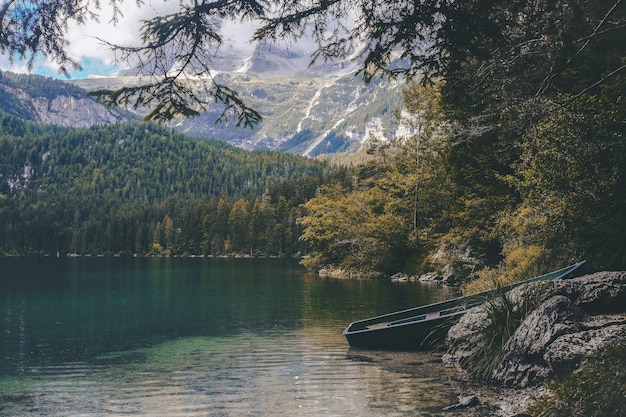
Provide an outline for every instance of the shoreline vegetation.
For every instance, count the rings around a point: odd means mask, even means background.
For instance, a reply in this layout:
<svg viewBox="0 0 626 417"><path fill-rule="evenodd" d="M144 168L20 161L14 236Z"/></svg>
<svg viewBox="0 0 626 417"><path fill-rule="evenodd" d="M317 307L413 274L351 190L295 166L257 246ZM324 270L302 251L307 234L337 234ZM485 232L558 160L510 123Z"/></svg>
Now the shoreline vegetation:
<svg viewBox="0 0 626 417"><path fill-rule="evenodd" d="M4 257L8 258L13 257L53 258L55 257L72 258L79 258L83 257L88 258L232 258L236 259L251 258L283 259L290 258L296 259L300 258L299 256L263 255L238 254L220 255L215 255L209 254L205 255L201 254L182 254L178 255L150 254L119 253L111 254L80 254L76 253L56 254L51 253L39 254L16 254L6 253L0 255L0 258Z"/></svg>
<svg viewBox="0 0 626 417"><path fill-rule="evenodd" d="M498 405L499 412L493 415L508 417L521 413L534 417L624 417L626 413L626 302L626 272L612 272L606 271L556 281L526 284L470 310L448 333L447 352L442 359L473 381L489 389L501 390L506 393L500 401L486 393L486 400ZM502 406L515 403L522 397L524 405L506 413Z"/></svg>
<svg viewBox="0 0 626 417"><path fill-rule="evenodd" d="M24 121L24 117L0 112L0 252L29 254L96 253L106 256L202 256L253 257L257 255L302 256L302 266L339 279L404 273L397 281L450 266L455 283L467 291L511 279L522 280L576 259L589 259L589 271L623 271L626 267L626 139L625 85L626 9L616 0L591 1L489 2L400 2L397 8L373 14L369 8L345 34L323 35L336 23L326 20L351 2L304 2L255 33L256 41L301 36L313 18L319 34L315 58L342 59L365 36L369 46L361 51L363 80L377 82L377 75L406 75L410 81L403 91L403 108L395 109L406 136L369 140L362 150L370 157L365 163L340 165L271 151L250 153L204 138L191 138L160 126L133 122L83 129L67 129ZM610 335L609 330L626 326L623 319L613 324L610 314L625 313L623 295L614 312L588 312L577 294L557 294L531 305L505 298L489 306L493 322L512 319L511 326L478 326L480 343L468 343L468 364L485 366L476 377L490 380L499 361L484 363L494 351L471 349L494 344L506 360L521 369L537 369L550 375L553 354L571 354L569 322L577 323L588 333L577 345L587 349ZM615 350L599 349L563 372L546 409L533 411L533 417L624 417L623 333L616 333ZM27 52L48 54L70 65L58 24L36 33L18 18L9 22L16 34L5 47L10 57L24 58L24 40L33 39ZM7 2L11 16L57 4L41 18L46 21L84 19L88 9L76 10L78 2ZM148 116L163 120L196 114L187 101L170 101L179 94L156 94L158 104ZM144 26L145 41L168 29L183 34L189 9L182 2L177 27L159 16ZM260 122L260 115L227 89L218 88L223 99L231 100L244 127ZM158 46L142 44L133 51L155 59L139 60L155 69L170 68L169 56ZM98 93L109 105L139 97L135 104L150 103L140 92L149 86ZM595 302L603 306L614 291L622 295L625 283L620 281ZM16 110L17 97L2 89L0 103ZM535 331L547 322L545 341L561 341L561 346L536 346L545 340ZM406 65L388 61L398 47L407 59ZM173 48L186 47L185 40L172 35ZM267 17L270 10L260 6L257 17ZM38 80L37 90L45 91L45 80ZM418 48L426 38L432 47ZM350 135L349 121L341 133ZM186 90L189 84L169 83ZM523 326L533 318L537 326Z"/></svg>

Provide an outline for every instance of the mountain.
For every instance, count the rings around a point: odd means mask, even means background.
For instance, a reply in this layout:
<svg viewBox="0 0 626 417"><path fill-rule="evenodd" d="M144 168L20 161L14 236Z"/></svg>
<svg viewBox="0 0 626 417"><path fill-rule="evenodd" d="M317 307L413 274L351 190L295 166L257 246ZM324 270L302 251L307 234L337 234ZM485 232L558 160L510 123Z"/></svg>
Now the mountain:
<svg viewBox="0 0 626 417"><path fill-rule="evenodd" d="M220 110L216 107L196 117L174 120L169 126L184 133L215 138L247 150L275 150L309 156L356 151L368 137L392 137L403 130L393 113L402 106L402 83L376 79L366 86L357 74L358 64L350 60L310 65L310 53L303 50L290 50L266 46L249 51L229 47L214 59L213 77L237 90L247 103L262 114L264 120L253 129L235 127L226 123L214 124ZM129 69L112 76L96 76L81 80L62 81L39 76L0 73L0 110L30 121L66 127L86 127L109 124L142 116L131 112L106 107L87 96L87 92L102 89L112 89L137 82L138 78Z"/></svg>
<svg viewBox="0 0 626 417"><path fill-rule="evenodd" d="M213 63L215 69L212 76L236 89L246 101L250 105L262 114L264 120L253 129L237 128L227 124L214 124L220 109L211 109L197 117L171 121L171 126L179 131L191 134L213 137L248 150L269 149L311 156L322 154L357 150L370 135L379 137L396 135L401 129L393 112L402 106L402 84L378 79L365 86L361 77L356 75L358 65L349 59L339 62L310 65L310 53L303 50L290 50L260 45L252 53L230 48L215 57ZM72 82L88 91L113 88L138 81L131 71L123 71L115 76L97 77Z"/></svg>
<svg viewBox="0 0 626 417"><path fill-rule="evenodd" d="M33 75L16 74L3 71L0 75L0 110L26 120L46 124L65 127L87 127L110 124L134 117L131 113L117 109L110 109L87 96L85 91L69 83L50 78Z"/></svg>

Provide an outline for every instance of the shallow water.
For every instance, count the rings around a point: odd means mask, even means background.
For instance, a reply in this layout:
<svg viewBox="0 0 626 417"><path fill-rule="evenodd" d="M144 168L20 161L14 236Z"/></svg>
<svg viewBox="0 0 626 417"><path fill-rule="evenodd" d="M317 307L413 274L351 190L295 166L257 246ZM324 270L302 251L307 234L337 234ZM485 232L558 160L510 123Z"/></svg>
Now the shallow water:
<svg viewBox="0 0 626 417"><path fill-rule="evenodd" d="M273 260L173 259L0 259L0 349L0 416L373 416L442 416L441 408L455 402L458 388L448 381L440 366L433 373L420 366L436 360L432 355L351 351L340 332L349 321L452 296L439 288L371 281L340 281L323 279L305 272L296 262Z"/></svg>

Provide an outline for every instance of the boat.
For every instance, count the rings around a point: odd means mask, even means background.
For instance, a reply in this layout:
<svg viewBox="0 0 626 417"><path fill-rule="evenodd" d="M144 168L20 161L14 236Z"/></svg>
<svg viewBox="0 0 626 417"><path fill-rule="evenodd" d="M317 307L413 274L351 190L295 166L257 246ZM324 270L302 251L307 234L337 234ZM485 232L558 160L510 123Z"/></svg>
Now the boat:
<svg viewBox="0 0 626 417"><path fill-rule="evenodd" d="M586 261L582 261L562 269L496 289L400 311L361 320L350 323L343 332L351 348L387 350L432 350L441 347L450 327L460 319L467 311L500 293L504 293L516 287L533 282L562 279L583 265Z"/></svg>

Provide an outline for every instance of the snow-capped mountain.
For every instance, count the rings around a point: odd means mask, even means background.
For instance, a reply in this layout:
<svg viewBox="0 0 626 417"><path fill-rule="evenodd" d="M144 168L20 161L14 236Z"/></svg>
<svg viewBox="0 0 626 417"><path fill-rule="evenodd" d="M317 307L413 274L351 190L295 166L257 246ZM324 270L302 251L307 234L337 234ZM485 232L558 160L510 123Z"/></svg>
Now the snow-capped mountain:
<svg viewBox="0 0 626 417"><path fill-rule="evenodd" d="M271 149L313 156L320 154L357 150L369 135L393 137L400 128L394 114L401 106L401 84L379 79L365 86L357 72L358 64L350 60L310 65L310 53L301 50L264 46L249 52L236 48L226 48L213 59L214 76L239 92L246 102L263 116L263 121L253 129L215 123L218 113L218 109L208 111L195 118L178 119L171 122L171 126L180 131L195 135L208 136L222 140L245 149ZM115 88L125 84L136 82L137 78L129 71L120 71L116 76L94 77L69 82L87 91Z"/></svg>
<svg viewBox="0 0 626 417"><path fill-rule="evenodd" d="M399 126L393 112L401 107L401 84L378 79L366 86L357 74L358 64L349 60L339 62L310 64L310 53L286 50L273 47L258 48L251 56L242 56L219 60L216 69L223 81L236 88L252 107L263 115L263 122L254 129L235 128L227 125L214 123L217 113L208 111L199 117L180 120L173 123L176 129L193 134L207 135L222 139L246 149L274 149L308 155L356 150L371 133L377 136L394 136Z"/></svg>

